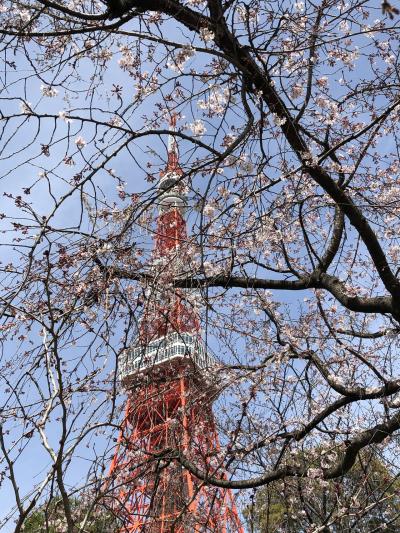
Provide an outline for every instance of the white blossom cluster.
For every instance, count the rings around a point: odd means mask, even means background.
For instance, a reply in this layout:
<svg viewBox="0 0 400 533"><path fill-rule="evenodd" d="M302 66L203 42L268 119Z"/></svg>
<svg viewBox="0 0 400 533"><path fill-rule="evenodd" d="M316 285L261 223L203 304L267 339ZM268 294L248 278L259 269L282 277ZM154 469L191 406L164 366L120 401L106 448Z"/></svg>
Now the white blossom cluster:
<svg viewBox="0 0 400 533"><path fill-rule="evenodd" d="M203 136L206 132L207 130L205 126L203 121L200 119L196 119L194 122L189 124L189 127L195 137L199 137Z"/></svg>
<svg viewBox="0 0 400 533"><path fill-rule="evenodd" d="M186 45L180 49L173 55L168 59L167 64L168 68L175 72L183 72L186 62L195 55L195 50L190 45Z"/></svg>
<svg viewBox="0 0 400 533"><path fill-rule="evenodd" d="M203 27L200 29L199 35L200 33L200 38L206 43L212 42L214 40L215 36L213 30L212 32L209 28Z"/></svg>
<svg viewBox="0 0 400 533"><path fill-rule="evenodd" d="M47 97L52 98L56 97L58 94L58 90L54 87L42 84L40 88L43 96Z"/></svg>
<svg viewBox="0 0 400 533"><path fill-rule="evenodd" d="M230 93L228 88L222 89L218 87L211 87L207 100L199 99L197 103L199 108L207 112L210 116L217 115L221 115L224 113L230 97Z"/></svg>

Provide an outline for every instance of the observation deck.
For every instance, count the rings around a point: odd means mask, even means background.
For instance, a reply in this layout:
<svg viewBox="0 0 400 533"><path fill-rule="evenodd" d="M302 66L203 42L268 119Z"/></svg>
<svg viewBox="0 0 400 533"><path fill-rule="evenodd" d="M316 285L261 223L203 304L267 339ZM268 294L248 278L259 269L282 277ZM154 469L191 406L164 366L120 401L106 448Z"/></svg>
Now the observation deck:
<svg viewBox="0 0 400 533"><path fill-rule="evenodd" d="M180 175L175 172L171 171L163 174L160 179L158 189L161 194L160 199L160 211L167 211L173 208L178 208L183 214L187 205L186 197L183 191L182 183L180 185Z"/></svg>
<svg viewBox="0 0 400 533"><path fill-rule="evenodd" d="M137 344L126 350L122 357L119 373L119 378L122 383L125 383L139 374L144 373L150 369L159 368L176 364L180 361L185 362L191 362L199 370L211 370L216 364L215 358L206 351L204 344L199 336L188 333L174 332L154 340L144 345Z"/></svg>

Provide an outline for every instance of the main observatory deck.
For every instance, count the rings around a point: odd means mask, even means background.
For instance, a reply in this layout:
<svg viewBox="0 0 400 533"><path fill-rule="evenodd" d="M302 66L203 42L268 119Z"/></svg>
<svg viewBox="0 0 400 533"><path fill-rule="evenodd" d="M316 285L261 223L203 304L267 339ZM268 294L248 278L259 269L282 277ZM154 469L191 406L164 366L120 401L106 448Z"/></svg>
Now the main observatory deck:
<svg viewBox="0 0 400 533"><path fill-rule="evenodd" d="M204 344L199 336L186 333L175 332L154 340L146 344L137 344L126 350L122 357L119 373L120 382L124 383L135 377L138 373L144 373L155 367L161 367L169 364L167 363L176 364L181 360L184 362L191 362L199 370L211 370L217 363L215 358L206 351Z"/></svg>

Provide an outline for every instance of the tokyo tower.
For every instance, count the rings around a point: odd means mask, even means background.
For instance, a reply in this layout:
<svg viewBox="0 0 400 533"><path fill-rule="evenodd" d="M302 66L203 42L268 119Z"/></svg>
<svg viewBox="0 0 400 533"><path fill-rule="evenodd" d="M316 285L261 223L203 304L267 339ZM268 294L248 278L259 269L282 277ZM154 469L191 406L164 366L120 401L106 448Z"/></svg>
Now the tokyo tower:
<svg viewBox="0 0 400 533"><path fill-rule="evenodd" d="M217 395L209 377L216 362L207 352L201 337L199 317L186 300L184 292L174 288L168 281L183 271L188 262L185 214L186 202L183 173L179 165L179 155L175 135L170 135L168 141L168 161L165 171L161 173L158 188L158 213L152 261L155 280L147 294L137 340L123 355L120 367L120 379L128 398L115 455L110 468L109 479L113 512L122 522L120 533L244 533L231 490L209 486L186 470L168 454L168 450L178 450L194 464L208 474L224 478L225 474L212 409L212 400ZM170 120L170 129L175 130L175 115Z"/></svg>

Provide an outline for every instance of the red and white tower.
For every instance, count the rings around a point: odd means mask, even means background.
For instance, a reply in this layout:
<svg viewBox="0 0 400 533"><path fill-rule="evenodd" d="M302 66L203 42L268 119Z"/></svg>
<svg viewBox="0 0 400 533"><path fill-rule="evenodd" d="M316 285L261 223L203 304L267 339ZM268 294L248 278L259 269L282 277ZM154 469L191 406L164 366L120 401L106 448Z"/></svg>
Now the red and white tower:
<svg viewBox="0 0 400 533"><path fill-rule="evenodd" d="M133 533L243 533L231 490L208 486L185 469L169 454L168 450L180 450L184 456L210 475L225 477L212 408L212 402L216 394L209 378L216 361L206 352L201 336L199 318L185 299L185 292L172 288L172 278L182 273L187 260L187 235L184 215L186 204L182 171L179 165L179 156L175 137L171 134L168 145L168 163L165 171L161 173L158 189L159 210L153 257L153 282L150 286L144 306L137 342L124 355L120 368L120 379L127 393L128 401L115 455L110 470L108 488L113 498L112 508L123 524L120 532ZM169 125L175 129L175 116Z"/></svg>

